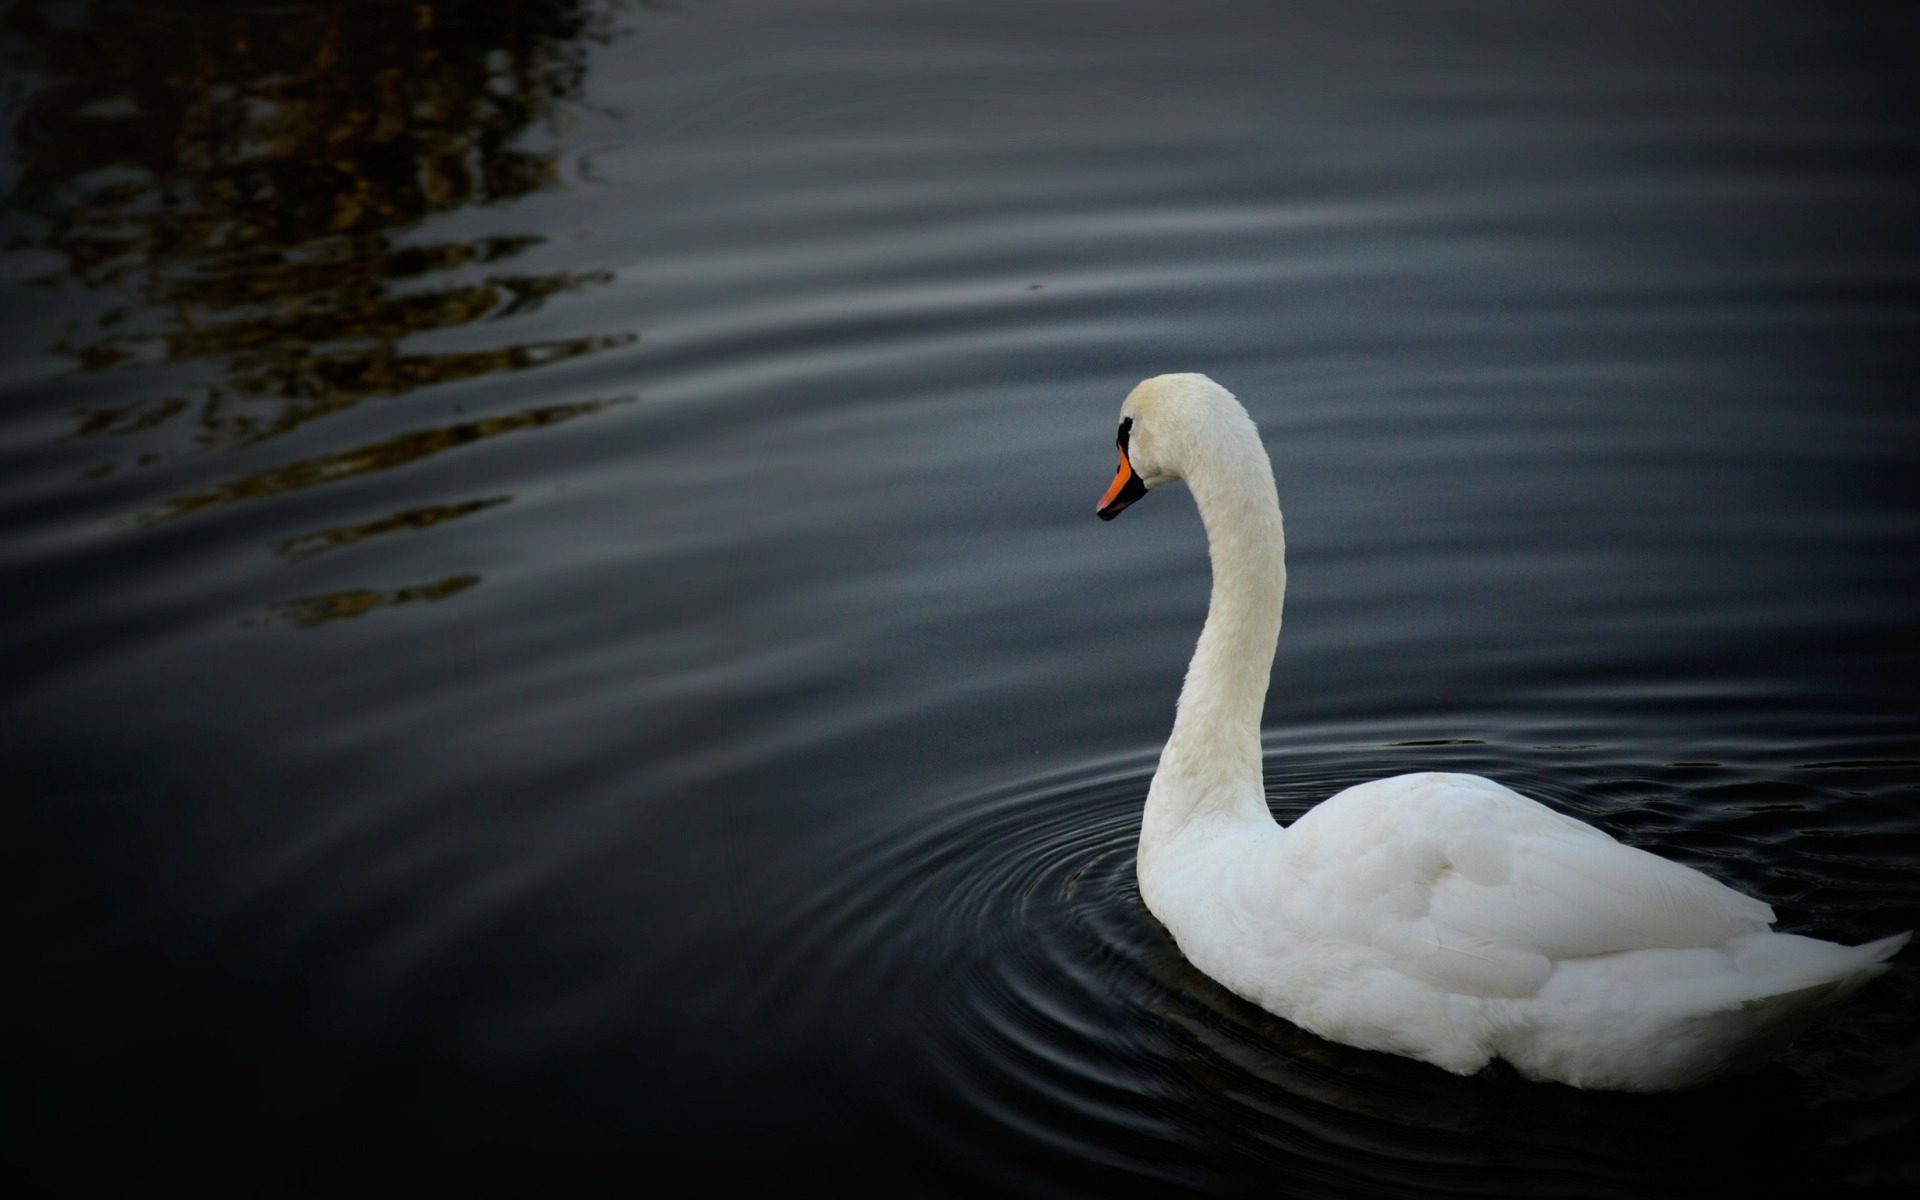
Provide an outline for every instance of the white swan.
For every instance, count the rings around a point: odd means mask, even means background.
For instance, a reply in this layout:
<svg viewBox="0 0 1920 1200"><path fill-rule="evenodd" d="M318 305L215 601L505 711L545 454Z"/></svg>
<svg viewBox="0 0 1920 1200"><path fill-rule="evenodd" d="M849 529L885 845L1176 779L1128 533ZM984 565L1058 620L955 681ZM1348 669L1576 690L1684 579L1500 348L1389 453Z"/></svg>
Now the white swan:
<svg viewBox="0 0 1920 1200"><path fill-rule="evenodd" d="M1908 933L1853 948L1771 931L1772 909L1695 871L1626 845L1480 776L1414 773L1357 785L1321 803L1284 830L1272 819L1263 795L1259 725L1280 625L1285 582L1283 529L1270 463L1253 422L1231 393L1201 374L1170 374L1143 381L1122 405L1119 472L1096 512L1105 520L1161 484L1186 479L1207 529L1214 579L1210 608L1146 802L1136 870L1143 899L1196 967L1245 998L1329 1040L1409 1056L1464 1075L1500 1056L1528 1077L1586 1088L1649 1091L1694 1086L1760 1064L1823 1007L1880 973Z"/></svg>

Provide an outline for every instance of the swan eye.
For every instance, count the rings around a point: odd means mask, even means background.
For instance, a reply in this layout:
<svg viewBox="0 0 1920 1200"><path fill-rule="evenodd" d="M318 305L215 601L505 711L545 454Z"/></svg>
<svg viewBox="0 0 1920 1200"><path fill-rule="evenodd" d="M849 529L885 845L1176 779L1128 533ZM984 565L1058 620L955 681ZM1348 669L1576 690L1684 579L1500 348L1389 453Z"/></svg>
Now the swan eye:
<svg viewBox="0 0 1920 1200"><path fill-rule="evenodd" d="M1124 454L1128 452L1131 431L1133 424L1133 417L1124 417L1119 424L1117 434L1117 444L1120 451Z"/></svg>

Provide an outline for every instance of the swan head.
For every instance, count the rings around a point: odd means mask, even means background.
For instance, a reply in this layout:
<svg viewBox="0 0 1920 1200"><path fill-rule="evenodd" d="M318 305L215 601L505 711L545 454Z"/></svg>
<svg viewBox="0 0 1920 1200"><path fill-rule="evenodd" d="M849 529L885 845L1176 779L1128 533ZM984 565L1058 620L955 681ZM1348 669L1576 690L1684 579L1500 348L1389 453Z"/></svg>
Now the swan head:
<svg viewBox="0 0 1920 1200"><path fill-rule="evenodd" d="M1123 403L1117 438L1120 460L1115 479L1095 509L1102 520L1109 520L1153 489L1184 478L1208 462L1232 457L1249 444L1265 459L1256 428L1234 395L1201 373L1157 375L1138 384Z"/></svg>

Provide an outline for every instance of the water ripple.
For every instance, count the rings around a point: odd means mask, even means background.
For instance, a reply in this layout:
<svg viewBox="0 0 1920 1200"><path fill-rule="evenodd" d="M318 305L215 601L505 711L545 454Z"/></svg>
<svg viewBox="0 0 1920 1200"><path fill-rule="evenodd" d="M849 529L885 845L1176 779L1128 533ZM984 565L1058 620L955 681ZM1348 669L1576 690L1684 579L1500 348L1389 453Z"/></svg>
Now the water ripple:
<svg viewBox="0 0 1920 1200"><path fill-rule="evenodd" d="M847 851L840 886L797 901L754 963L761 999L799 1030L859 1012L866 1023L842 1030L851 1071L892 1082L891 1115L962 1163L1025 1162L1008 1144L1042 1148L1114 1183L1237 1190L1284 1176L1293 1194L1642 1196L1698 1194L1740 1182L1764 1193L1775 1172L1819 1173L1783 1148L1782 1123L1824 1122L1840 1093L1877 1074L1883 1087L1910 1086L1869 1036L1890 1014L1912 1009L1917 980L1904 968L1831 1017L1778 1065L1739 1083L1676 1096L1620 1096L1528 1083L1499 1064L1471 1078L1327 1042L1236 998L1192 968L1138 899L1133 856L1152 756L1134 754L951 802L908 836L885 830ZM1363 777L1430 765L1489 773L1620 835L1780 902L1788 927L1818 927L1857 941L1920 914L1871 911L1885 863L1875 853L1808 853L1850 798L1833 781L1838 769L1609 761L1605 750L1531 747L1467 738L1391 742L1290 744L1270 750L1266 783L1276 815L1289 822L1318 799ZM889 1021L909 1030L920 1047L911 1063L892 1058Z"/></svg>

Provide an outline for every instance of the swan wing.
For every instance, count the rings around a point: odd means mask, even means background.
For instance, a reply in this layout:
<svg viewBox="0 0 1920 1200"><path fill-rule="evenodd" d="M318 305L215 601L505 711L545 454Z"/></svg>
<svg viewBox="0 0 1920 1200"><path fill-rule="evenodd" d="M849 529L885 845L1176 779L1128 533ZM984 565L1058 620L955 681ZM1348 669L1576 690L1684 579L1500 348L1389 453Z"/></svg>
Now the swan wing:
<svg viewBox="0 0 1920 1200"><path fill-rule="evenodd" d="M1288 903L1290 920L1342 941L1358 942L1387 953L1394 968L1452 993L1486 996L1525 996L1535 994L1559 960L1641 949L1716 947L1772 924L1772 909L1698 872L1613 840L1605 834L1481 777L1430 773L1375 781L1341 792L1296 821L1282 840L1287 871L1298 883Z"/></svg>

